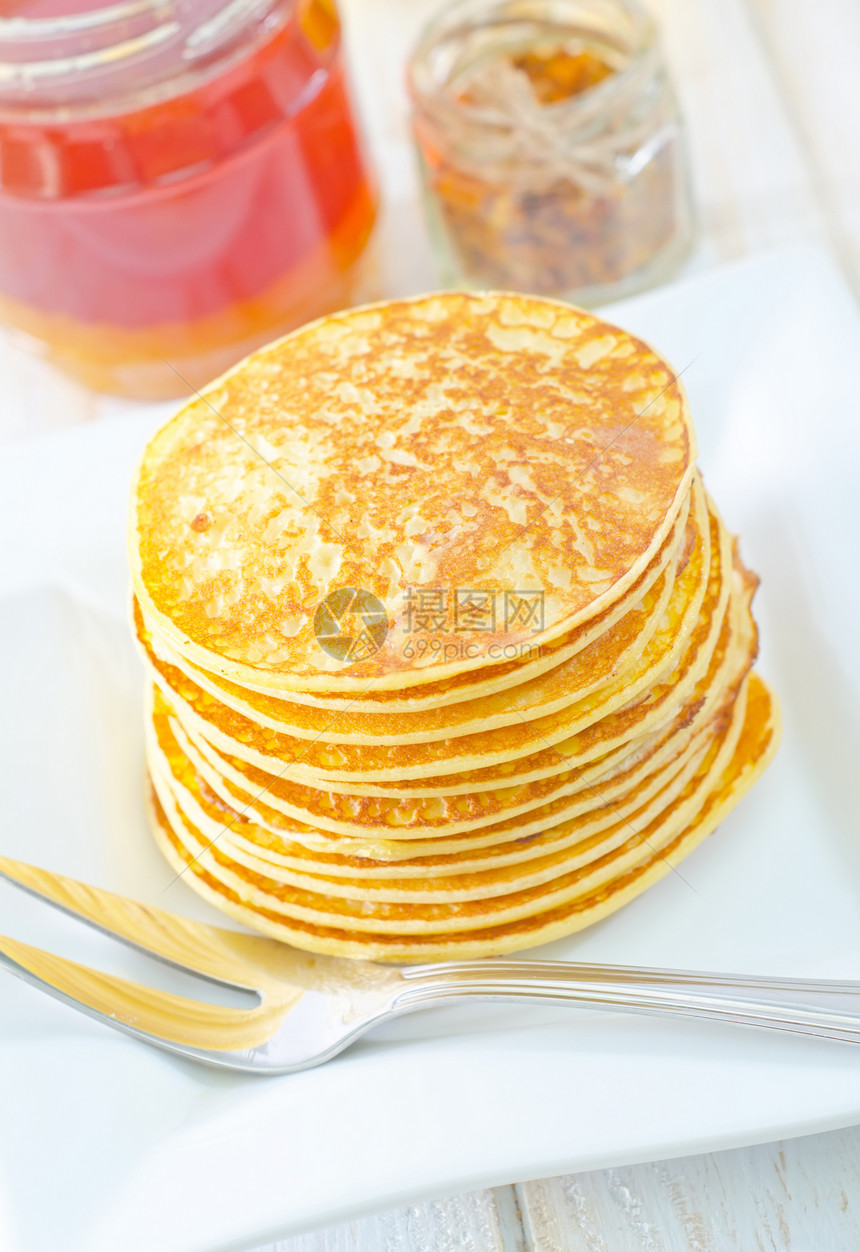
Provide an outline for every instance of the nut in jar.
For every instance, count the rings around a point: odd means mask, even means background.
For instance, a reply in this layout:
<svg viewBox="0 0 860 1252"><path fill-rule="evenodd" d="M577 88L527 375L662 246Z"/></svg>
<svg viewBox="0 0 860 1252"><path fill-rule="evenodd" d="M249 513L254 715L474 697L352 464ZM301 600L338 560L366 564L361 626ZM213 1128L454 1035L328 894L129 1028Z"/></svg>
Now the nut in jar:
<svg viewBox="0 0 860 1252"><path fill-rule="evenodd" d="M678 108L659 51L654 24L632 0L461 0L442 13L427 29L409 65L414 129L421 164L430 223L446 282L470 286L523 290L595 303L642 289L666 277L686 255L692 232L689 192Z"/></svg>

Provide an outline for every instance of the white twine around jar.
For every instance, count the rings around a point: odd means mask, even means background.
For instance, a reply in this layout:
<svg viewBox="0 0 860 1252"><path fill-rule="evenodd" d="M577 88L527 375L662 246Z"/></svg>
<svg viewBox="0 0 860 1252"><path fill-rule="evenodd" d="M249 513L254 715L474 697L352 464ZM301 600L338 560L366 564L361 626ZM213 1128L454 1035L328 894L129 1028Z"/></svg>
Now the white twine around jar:
<svg viewBox="0 0 860 1252"><path fill-rule="evenodd" d="M569 98L548 104L542 103L527 72L517 67L508 56L498 56L481 64L457 81L458 92L468 92L468 102L457 98L449 88L422 99L416 127L449 161L491 183L509 184L521 190L540 190L562 181L571 182L593 197L606 196L623 175L623 165L662 128L666 107L671 99L656 57L637 58L590 89Z"/></svg>

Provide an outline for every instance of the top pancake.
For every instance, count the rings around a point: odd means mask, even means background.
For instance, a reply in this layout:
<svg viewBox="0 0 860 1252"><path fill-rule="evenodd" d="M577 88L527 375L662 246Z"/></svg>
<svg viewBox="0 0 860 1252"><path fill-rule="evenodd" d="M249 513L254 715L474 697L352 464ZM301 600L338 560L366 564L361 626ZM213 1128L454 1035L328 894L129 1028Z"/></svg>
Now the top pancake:
<svg viewBox="0 0 860 1252"><path fill-rule="evenodd" d="M666 363L644 343L593 316L558 303L520 295L445 293L346 312L320 320L251 356L187 406L150 441L139 468L132 497L130 556L135 591L151 626L188 660L233 682L273 692L399 690L499 663L499 648L548 643L622 599L657 554L688 494L696 449L682 387ZM321 600L341 587L364 588L384 603L390 629L378 651L351 665L327 654L314 636L314 617ZM433 647L418 654L408 606L423 589L437 600ZM496 615L454 621L456 593L490 592ZM543 620L511 621L505 607L526 591L543 595Z"/></svg>

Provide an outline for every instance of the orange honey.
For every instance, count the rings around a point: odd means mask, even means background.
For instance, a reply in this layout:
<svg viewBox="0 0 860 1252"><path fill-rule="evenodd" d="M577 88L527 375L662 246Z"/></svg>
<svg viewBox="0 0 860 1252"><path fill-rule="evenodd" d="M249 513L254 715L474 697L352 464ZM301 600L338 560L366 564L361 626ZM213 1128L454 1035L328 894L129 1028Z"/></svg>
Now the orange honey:
<svg viewBox="0 0 860 1252"><path fill-rule="evenodd" d="M147 1L118 23L96 0L38 0L15 8L13 20L0 20L0 94L0 315L62 366L95 388L147 399L188 393L266 339L350 301L357 262L374 226L375 195L357 130L344 73L340 25L331 0L278 0L225 4L225 0Z"/></svg>

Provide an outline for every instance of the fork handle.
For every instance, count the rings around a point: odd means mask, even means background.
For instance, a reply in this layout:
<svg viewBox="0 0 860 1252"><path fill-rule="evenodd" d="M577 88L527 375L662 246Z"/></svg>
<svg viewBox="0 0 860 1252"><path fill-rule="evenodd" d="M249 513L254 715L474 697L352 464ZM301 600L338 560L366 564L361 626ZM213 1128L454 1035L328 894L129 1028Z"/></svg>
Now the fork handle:
<svg viewBox="0 0 860 1252"><path fill-rule="evenodd" d="M825 980L780 979L610 965L589 965L572 963L493 960L404 968L401 972L407 985L396 997L391 1008L397 1013L468 998L498 1001L537 1001L556 1004L573 1003L601 1008L696 1018L773 1029L860 1044L860 982Z"/></svg>

